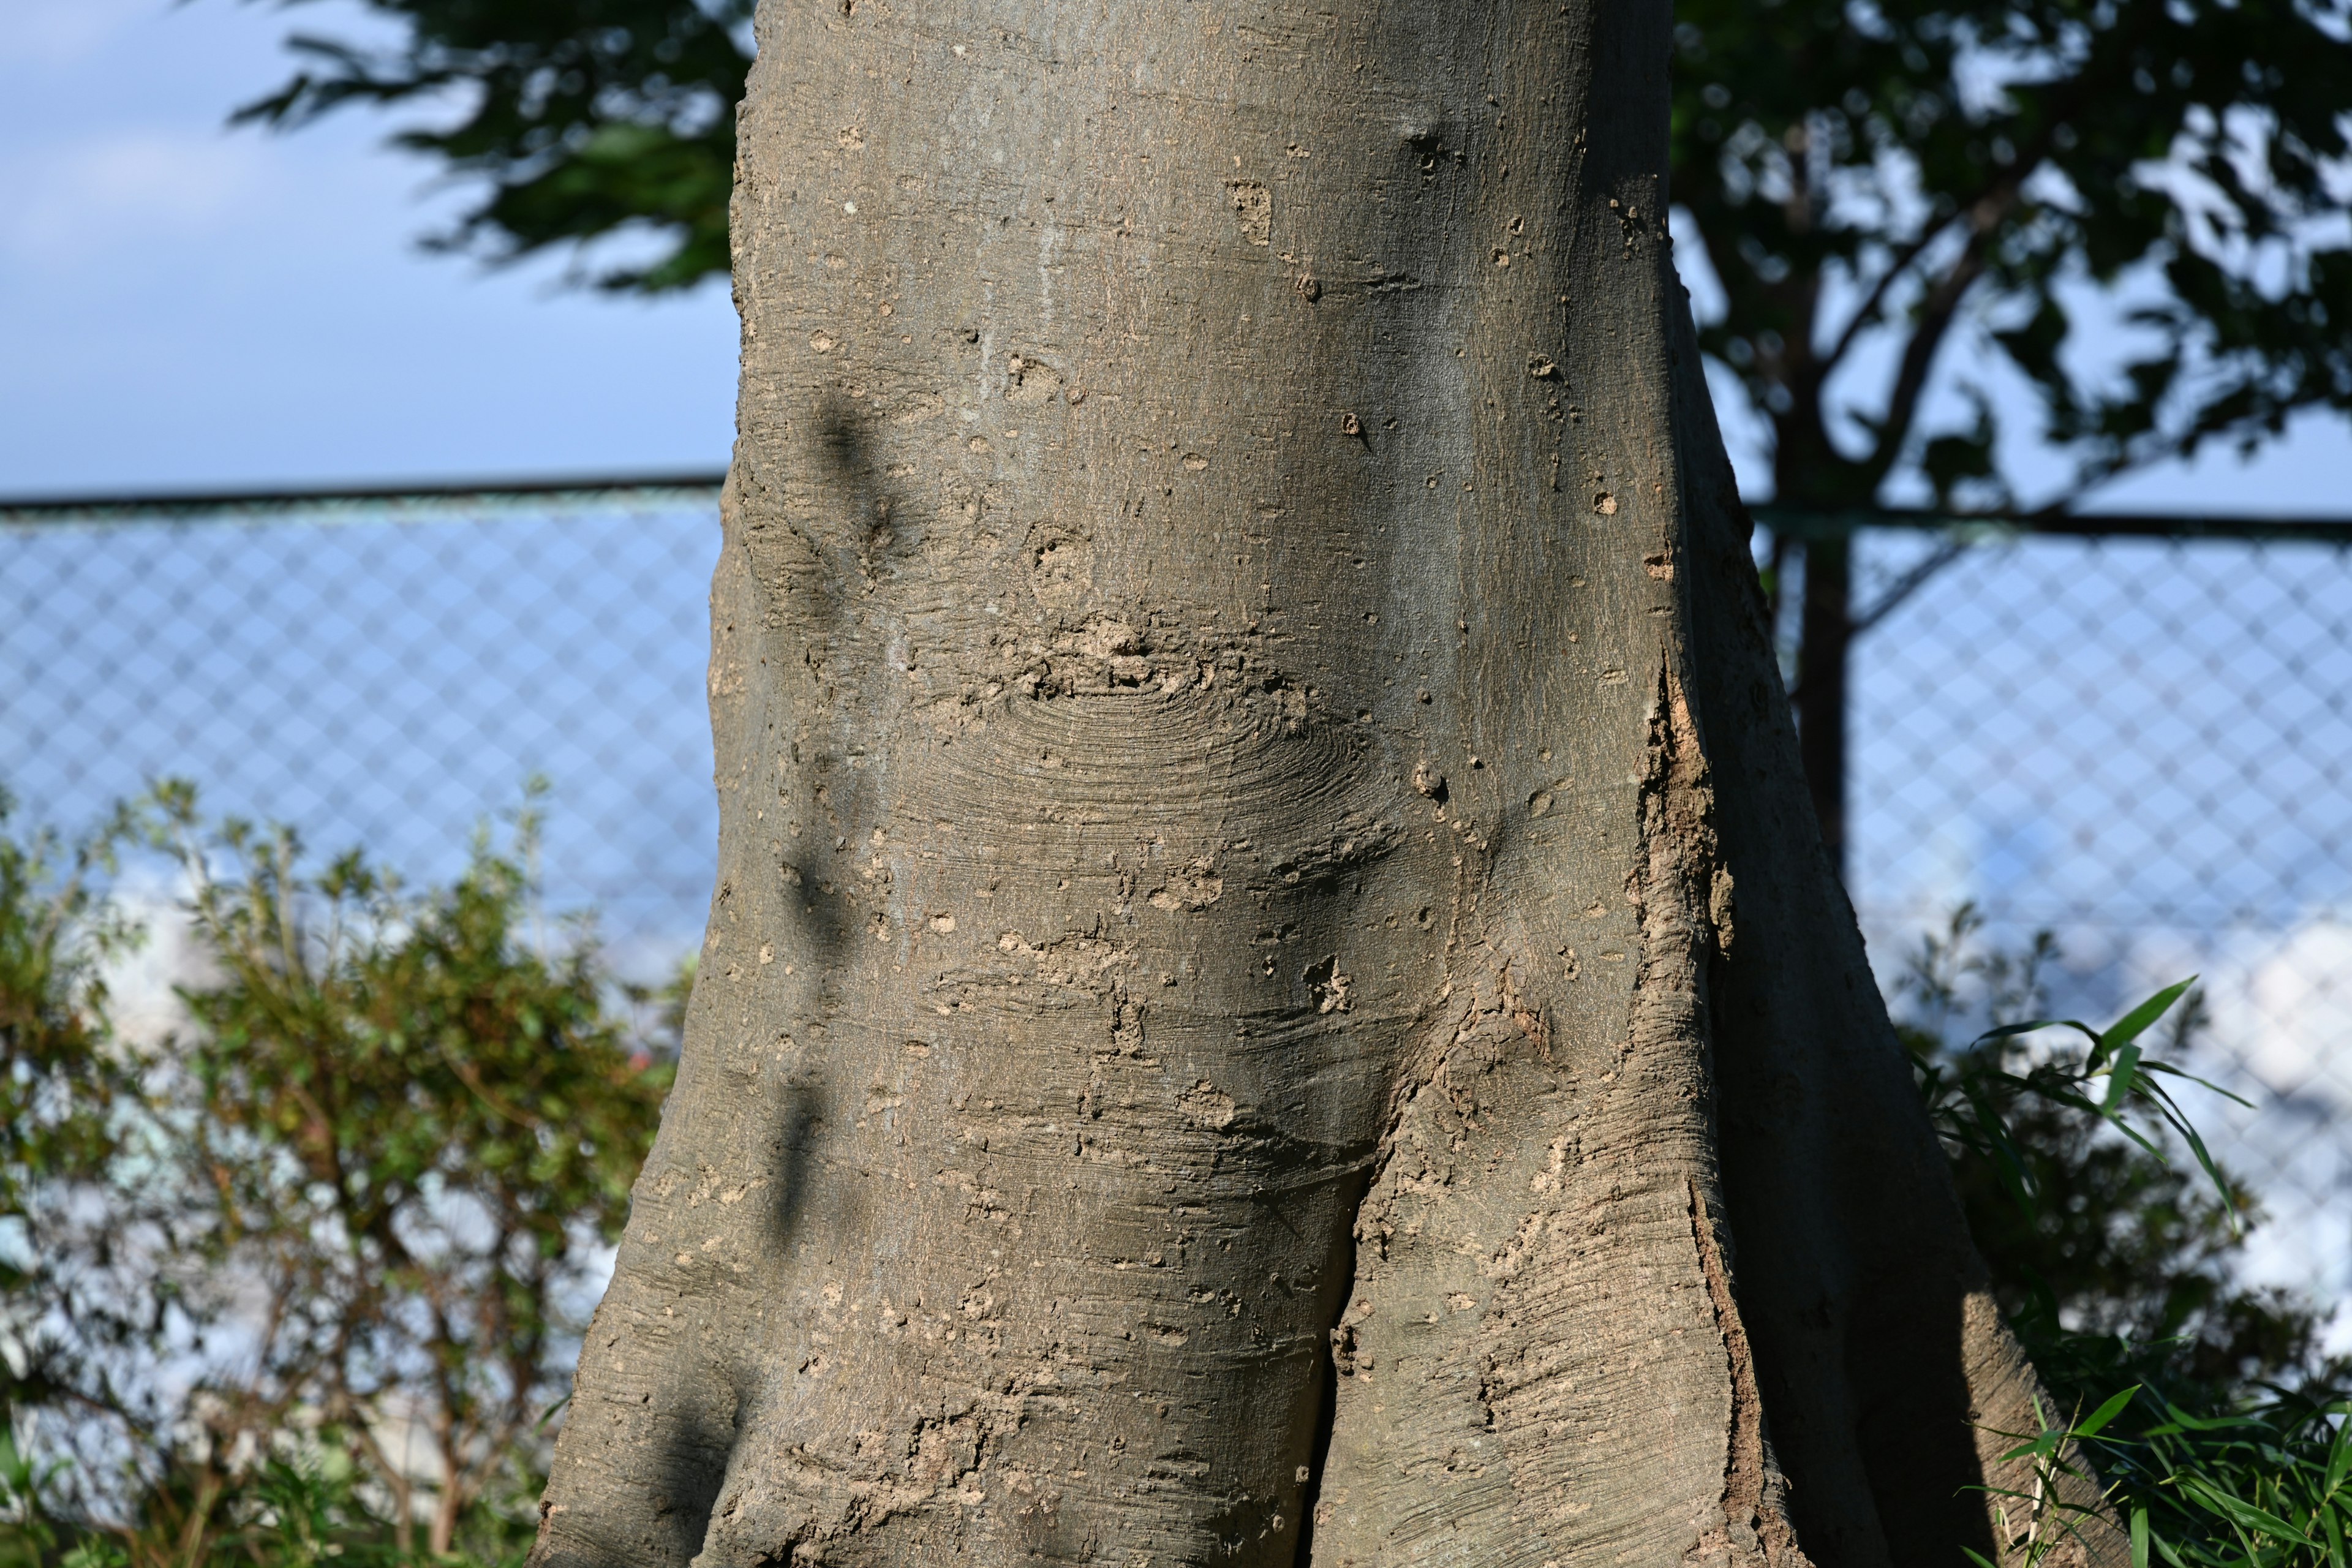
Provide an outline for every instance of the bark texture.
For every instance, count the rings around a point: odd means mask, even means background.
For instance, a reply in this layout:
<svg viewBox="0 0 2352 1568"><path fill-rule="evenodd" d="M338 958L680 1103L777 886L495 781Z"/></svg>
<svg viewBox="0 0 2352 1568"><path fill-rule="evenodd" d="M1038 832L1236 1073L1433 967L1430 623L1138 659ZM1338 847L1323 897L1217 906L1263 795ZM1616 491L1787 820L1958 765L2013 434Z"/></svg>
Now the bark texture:
<svg viewBox="0 0 2352 1568"><path fill-rule="evenodd" d="M1978 1486L2033 1386L1990 1302L1817 832L1664 235L1666 6L1503 0L1431 7L1364 0L770 0L743 122L735 223L744 379L712 614L722 864L679 1077L581 1369L533 1561L549 1568L871 1564L1925 1564L1997 1549Z"/></svg>

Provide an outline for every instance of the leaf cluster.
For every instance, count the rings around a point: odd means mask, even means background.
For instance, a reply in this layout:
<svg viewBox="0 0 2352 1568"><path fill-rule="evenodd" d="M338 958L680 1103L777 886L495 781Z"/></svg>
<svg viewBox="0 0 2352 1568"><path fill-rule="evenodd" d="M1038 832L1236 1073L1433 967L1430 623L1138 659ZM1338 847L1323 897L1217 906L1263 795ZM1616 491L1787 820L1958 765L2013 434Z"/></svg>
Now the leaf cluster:
<svg viewBox="0 0 2352 1568"><path fill-rule="evenodd" d="M2011 1320L2051 1333L2064 1330L2169 1345L2207 1392L2219 1398L2252 1382L2309 1371L2317 1322L2311 1308L2279 1292L2237 1287L2232 1265L2260 1212L2250 1194L2218 1165L2167 1085L2199 1082L2148 1048L2152 1032L2170 1014L2162 1050L2179 1058L2205 1026L2200 999L2184 983L2158 993L2106 1030L2044 1019L2043 975L2055 950L2046 933L2020 953L1986 948L1976 910L1963 905L1945 932L1924 940L1895 989L1903 1037L1931 1118L1945 1143L1969 1223ZM1950 1042L1950 1030L1964 1016L1990 1026L1963 1045Z"/></svg>
<svg viewBox="0 0 2352 1568"><path fill-rule="evenodd" d="M108 868L107 840L103 836L68 848L47 833L20 838L8 830L14 802L0 790L0 1220L20 1219L47 1172L87 1173L101 1165L116 1143L110 1114L122 1086L118 1062L100 1047L107 1033L101 958L126 939L118 924L101 920L91 879ZM21 1258L0 1268L24 1267Z"/></svg>
<svg viewBox="0 0 2352 1568"><path fill-rule="evenodd" d="M2352 258L2342 226L2352 192L2346 133L2352 93L2352 20L2340 5L2268 0L1687 0L1676 7L1671 190L1693 223L1728 306L1701 339L1775 424L1782 500L1864 506L1909 464L1944 503L2008 500L1997 457L2000 416L1988 372L2003 363L2039 395L2039 437L2074 459L2075 492L2132 466L2191 452L2214 437L2251 446L2305 406L2352 409ZM1957 388L1973 413L1969 422L1928 433L1922 417L1940 353L1959 331L1984 357ZM2086 310L2120 316L2136 345L2121 365L2087 363L2067 351ZM1892 374L1855 369L1873 348Z"/></svg>
<svg viewBox="0 0 2352 1568"><path fill-rule="evenodd" d="M2089 1402L2086 1389L2115 1390L2086 1415L2043 1419L2041 1432L2021 1435L2008 1458L2032 1459L2045 1478L2064 1471L2102 1480L2101 1500L2128 1530L2135 1568L2342 1568L2352 1554L2352 1397L2341 1376L2290 1386L2260 1384L2220 1401L2192 1378L2185 1386L2167 1349L2095 1336L2042 1336L2031 1345L2038 1367L2054 1386L2074 1389L2077 1411ZM2044 1503L2040 1536L2016 1555L2026 1563L2037 1563L2080 1525L2082 1509ZM2042 1499L2010 1493L2001 1501L2021 1517Z"/></svg>
<svg viewBox="0 0 2352 1568"><path fill-rule="evenodd" d="M137 1159L142 1089L136 1059L117 1047L109 1016L103 962L132 947L135 934L100 897L100 881L112 868L112 847L128 823L120 815L105 830L70 846L48 832L12 832L10 799L0 791L0 1418L26 1407L59 1405L110 1410L128 1407L137 1395L110 1378L107 1360L84 1353L102 1346L115 1351L154 1333L160 1302L126 1303L118 1288L122 1271L133 1265L118 1224L119 1175Z"/></svg>
<svg viewBox="0 0 2352 1568"><path fill-rule="evenodd" d="M175 1542L170 1561L196 1563L284 1517L268 1486L320 1486L341 1528L408 1552L417 1521L436 1556L475 1538L497 1547L527 1520L547 1413L562 1399L604 1247L616 1237L673 1068L674 1042L627 1016L660 997L614 984L588 930L546 931L530 894L538 817L523 810L503 847L484 832L459 877L416 893L356 851L314 866L291 831L205 821L186 786L164 784L146 802L135 826L176 863L203 969L176 988L185 1022L156 1040L124 1039L89 1007L89 963L26 963L26 1013L56 1018L71 1080L52 1095L66 1123L100 1129L21 1159L28 1251L47 1267L0 1283L0 1310L28 1372L9 1388L12 1425L49 1468L10 1482L21 1513L75 1521L84 1544ZM66 892L37 899L30 872L9 884L0 931L50 930L60 949L100 911L89 895L41 928ZM32 853L7 840L0 877Z"/></svg>
<svg viewBox="0 0 2352 1568"><path fill-rule="evenodd" d="M593 945L545 952L522 931L534 820L521 821L520 857L503 857L478 839L471 866L448 887L415 898L355 851L308 877L292 831L259 832L237 821L207 834L188 791L159 794L157 835L178 857L215 976L180 992L192 1025L171 1067L184 1159L210 1176L198 1257L208 1269L265 1279L270 1300L255 1373L239 1392L273 1421L289 1403L316 1403L373 1447L363 1415L397 1393L425 1399L446 1475L442 1501L453 1528L469 1489L507 1458L563 1375L561 1312L580 1289L583 1249L616 1238L669 1070L635 1053L608 1008ZM374 1465L394 1492L405 1488L390 1454Z"/></svg>
<svg viewBox="0 0 2352 1568"><path fill-rule="evenodd" d="M452 230L429 243L509 261L637 229L657 241L657 254L645 263L607 268L593 279L603 289L655 293L683 289L729 269L728 211L735 153L735 112L749 70L751 0L363 0L369 13L395 26L400 41L380 48L304 31L288 40L302 67L279 90L238 110L235 120L291 129L350 104L459 106L446 123L409 126L393 141L487 188Z"/></svg>
<svg viewBox="0 0 2352 1568"><path fill-rule="evenodd" d="M341 1568L519 1568L524 1554L520 1531L501 1547L431 1558L398 1547L362 1496L352 1468L331 1454L298 1461L272 1455L246 1474L207 1484L186 1469L172 1472L143 1499L141 1516L131 1524L99 1525L59 1508L51 1489L61 1467L37 1463L8 1433L0 1430L0 1568L319 1568L329 1562Z"/></svg>

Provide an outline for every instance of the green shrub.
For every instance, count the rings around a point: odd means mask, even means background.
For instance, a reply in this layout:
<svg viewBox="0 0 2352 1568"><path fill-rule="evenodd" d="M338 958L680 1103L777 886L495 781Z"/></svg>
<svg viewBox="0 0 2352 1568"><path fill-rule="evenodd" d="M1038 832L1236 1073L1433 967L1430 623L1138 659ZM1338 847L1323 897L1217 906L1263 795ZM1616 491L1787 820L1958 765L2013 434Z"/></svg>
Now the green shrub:
<svg viewBox="0 0 2352 1568"><path fill-rule="evenodd" d="M2230 1268L2260 1210L2213 1159L2167 1086L2194 1080L2145 1043L2169 1014L2170 1053L2183 1055L2203 1020L2189 981L2164 989L2105 1029L2041 1018L2041 971L2055 951L2045 934L2021 955L1980 949L1974 912L1963 908L1945 935L1926 941L1895 993L1917 1080L2003 1306L2053 1399L2040 1432L2014 1434L2012 1456L2034 1458L2041 1485L1999 1500L2011 1526L2011 1561L2037 1563L2079 1525L2080 1513L2053 1500L2057 1470L2097 1477L2105 1504L2131 1531L2135 1562L2216 1568L2346 1568L2352 1514L2352 1450L2345 1365L2316 1354L2317 1313L2284 1292L2239 1288ZM1993 1025L1963 1046L1947 1042L1949 1022L1975 1011Z"/></svg>
<svg viewBox="0 0 2352 1568"><path fill-rule="evenodd" d="M520 813L503 847L484 832L457 879L415 893L355 851L313 868L291 832L204 822L185 786L164 786L145 805L139 826L179 866L202 976L176 988L186 1023L162 1040L132 1042L106 1027L83 936L89 897L20 844L0 864L12 907L0 920L10 1016L47 1021L10 1034L12 1054L44 1065L57 1135L10 1151L26 1253L55 1263L8 1282L2 1311L27 1371L5 1389L12 1427L73 1462L37 1469L22 1458L7 1487L24 1561L188 1564L309 1562L308 1552L505 1561L528 1542L550 1415L565 1395L601 1248L615 1239L673 1068L669 1042L629 1015L655 998L616 985L587 927L548 933L529 896L537 817Z"/></svg>

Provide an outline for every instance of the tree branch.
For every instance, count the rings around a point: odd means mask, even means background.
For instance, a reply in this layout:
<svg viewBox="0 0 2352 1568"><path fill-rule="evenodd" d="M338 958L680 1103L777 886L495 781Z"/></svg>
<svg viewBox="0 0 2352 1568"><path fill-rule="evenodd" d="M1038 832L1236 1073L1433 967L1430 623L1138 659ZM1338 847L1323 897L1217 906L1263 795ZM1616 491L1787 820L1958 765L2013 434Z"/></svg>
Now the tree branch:
<svg viewBox="0 0 2352 1568"><path fill-rule="evenodd" d="M2041 131L2020 150L2009 171L1993 178L1958 210L1971 215L1975 229L1969 243L1973 252L1985 236L2016 202L2024 176L2045 163L2053 150L2055 130L2095 97L2095 89L2105 89L2105 79L2095 81L2087 69L2077 73L2044 109ZM1937 237L1948 230L1950 221L1929 228L1900 252L1879 279L1822 363L1824 379L1871 321L1894 280L1905 272Z"/></svg>
<svg viewBox="0 0 2352 1568"><path fill-rule="evenodd" d="M1969 542L1959 538L1947 538L1925 559L1909 568L1866 609L1853 616L1849 624L1849 637L1859 637L1891 614L1937 574L1966 552Z"/></svg>
<svg viewBox="0 0 2352 1568"><path fill-rule="evenodd" d="M1874 488L1884 479L1906 446L1937 353L1957 318L1959 305L1982 271L1981 245L1993 225L1989 217L1980 223L1952 268L1930 292L1922 311L1920 324L1906 345L1872 457L1864 467Z"/></svg>
<svg viewBox="0 0 2352 1568"><path fill-rule="evenodd" d="M1872 287L1871 291L1844 327L1834 344L1820 361L1822 374L1825 379L1851 348L1855 340L1874 317L1893 282L1905 273L1925 250L1950 227L1950 220L1931 226L1897 253Z"/></svg>

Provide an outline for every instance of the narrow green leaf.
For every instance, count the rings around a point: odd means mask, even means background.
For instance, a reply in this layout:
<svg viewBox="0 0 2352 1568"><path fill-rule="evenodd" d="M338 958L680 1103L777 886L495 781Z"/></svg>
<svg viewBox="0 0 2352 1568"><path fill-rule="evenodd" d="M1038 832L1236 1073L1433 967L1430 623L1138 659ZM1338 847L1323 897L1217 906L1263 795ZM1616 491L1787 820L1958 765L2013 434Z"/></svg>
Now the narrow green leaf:
<svg viewBox="0 0 2352 1568"><path fill-rule="evenodd" d="M2242 1095L2201 1077L2189 1073L2165 1062L2150 1060L2142 1062L2140 1070L2144 1074L2159 1074L2180 1079L2227 1099L2242 1107L2252 1108L2254 1102Z"/></svg>
<svg viewBox="0 0 2352 1568"><path fill-rule="evenodd" d="M2004 1463L2029 1457L2045 1459L2053 1454L2059 1443L2067 1435L2061 1431L2053 1429L2045 1431L2029 1442L2021 1444L2004 1454L2001 1458Z"/></svg>
<svg viewBox="0 0 2352 1568"><path fill-rule="evenodd" d="M2352 1472L2352 1420L2347 1420L2337 1427L2330 1448L2323 1489L2323 1495L2332 1495L2342 1486L2347 1474Z"/></svg>
<svg viewBox="0 0 2352 1568"><path fill-rule="evenodd" d="M2302 1531L2274 1514L2222 1490L2210 1482L2193 1478L2183 1478L2182 1488L2214 1511L2243 1529L2260 1530L2282 1540L2293 1542L2305 1539Z"/></svg>
<svg viewBox="0 0 2352 1568"><path fill-rule="evenodd" d="M2076 1426L2074 1435L2078 1437L2088 1437L2095 1436L2126 1407L2142 1386L2136 1384L2114 1395L2101 1405L2087 1420Z"/></svg>
<svg viewBox="0 0 2352 1568"><path fill-rule="evenodd" d="M1994 1027L1978 1036L1971 1045L1980 1045L2053 1027L2066 1026L2071 1021L2049 1019L2036 1019Z"/></svg>
<svg viewBox="0 0 2352 1568"><path fill-rule="evenodd" d="M2113 1051L2127 1045L2159 1019L2194 984L2197 977L2193 975L2150 996L2099 1037L2100 1042Z"/></svg>
<svg viewBox="0 0 2352 1568"><path fill-rule="evenodd" d="M551 1422L572 1402L572 1394L568 1393L549 1405L539 1416L532 1428L534 1434L544 1435Z"/></svg>
<svg viewBox="0 0 2352 1568"><path fill-rule="evenodd" d="M2200 1165L2226 1205L2232 1234L2242 1234L2242 1223L2238 1205L2225 1178L2195 1129L2184 1123L2179 1129Z"/></svg>
<svg viewBox="0 0 2352 1568"><path fill-rule="evenodd" d="M2101 1107L2102 1114L2113 1121L2138 1079L2137 1066L2142 1053L2137 1044L2126 1044L2118 1051L2109 1071L2109 1079Z"/></svg>

